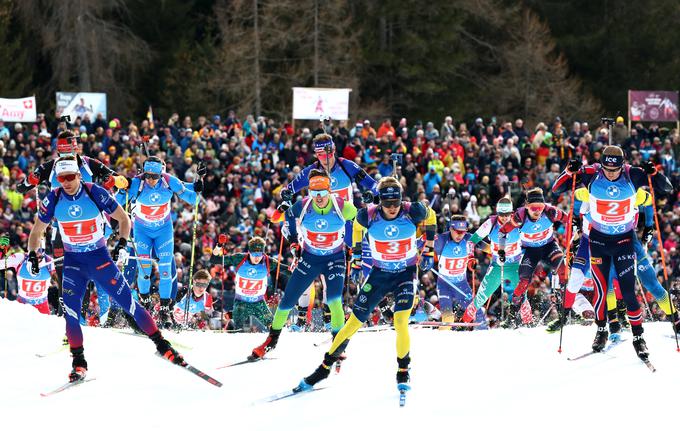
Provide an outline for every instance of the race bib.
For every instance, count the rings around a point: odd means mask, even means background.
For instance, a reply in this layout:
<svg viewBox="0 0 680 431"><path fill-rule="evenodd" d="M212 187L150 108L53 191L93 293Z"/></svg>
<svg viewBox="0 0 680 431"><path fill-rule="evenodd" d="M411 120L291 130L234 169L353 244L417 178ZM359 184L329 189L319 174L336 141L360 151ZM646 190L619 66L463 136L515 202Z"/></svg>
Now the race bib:
<svg viewBox="0 0 680 431"><path fill-rule="evenodd" d="M68 242L77 244L91 241L97 231L97 226L96 219L89 219L87 220L82 220L74 222L61 222L61 226L64 234L68 238Z"/></svg>
<svg viewBox="0 0 680 431"><path fill-rule="evenodd" d="M377 252L381 254L381 258L385 260L397 260L405 258L411 249L412 246L410 238L391 241L385 241L375 240L375 248Z"/></svg>

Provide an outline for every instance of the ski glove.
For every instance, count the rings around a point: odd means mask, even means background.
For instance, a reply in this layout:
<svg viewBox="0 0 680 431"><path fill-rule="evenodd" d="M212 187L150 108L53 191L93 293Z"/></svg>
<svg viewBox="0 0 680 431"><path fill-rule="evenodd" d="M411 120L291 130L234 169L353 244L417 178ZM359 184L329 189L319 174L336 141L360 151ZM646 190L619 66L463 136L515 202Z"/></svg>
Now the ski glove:
<svg viewBox="0 0 680 431"><path fill-rule="evenodd" d="M202 179L198 178L194 183L194 192L199 193L201 193L202 192L204 188L204 184Z"/></svg>
<svg viewBox="0 0 680 431"><path fill-rule="evenodd" d="M27 260L28 268L29 272L34 276L39 274L40 270L39 264L40 260L40 259L36 251L35 250L29 252L28 261Z"/></svg>
<svg viewBox="0 0 680 431"><path fill-rule="evenodd" d="M362 202L365 204L369 204L374 203L374 194L369 190L362 192Z"/></svg>
<svg viewBox="0 0 680 431"><path fill-rule="evenodd" d="M582 162L580 160L576 159L571 159L568 164L567 169L568 172L573 174L578 172L582 166Z"/></svg>
<svg viewBox="0 0 680 431"><path fill-rule="evenodd" d="M117 243L112 251L111 256L113 261L117 263L120 259L121 255L121 252L125 252L123 256L126 261L129 255L126 249L127 245L127 239L120 237Z"/></svg>
<svg viewBox="0 0 680 431"><path fill-rule="evenodd" d="M362 259L360 255L353 255L350 266L350 279L354 284L358 286L360 282L362 274L362 264L361 266Z"/></svg>
<svg viewBox="0 0 680 431"><path fill-rule="evenodd" d="M419 268L424 272L426 272L432 269L434 265L434 252L431 248L427 247L423 251L419 264Z"/></svg>
<svg viewBox="0 0 680 431"><path fill-rule="evenodd" d="M301 257L301 248L299 244L300 243L295 242L290 245L290 251L292 255L295 260L299 260Z"/></svg>
<svg viewBox="0 0 680 431"><path fill-rule="evenodd" d="M501 263L504 263L506 260L506 254L504 249L499 249L498 252L498 258Z"/></svg>
<svg viewBox="0 0 680 431"><path fill-rule="evenodd" d="M294 193L289 189L286 188L282 190L280 194L282 200L290 205L290 201L291 202L294 195Z"/></svg>
<svg viewBox="0 0 680 431"><path fill-rule="evenodd" d="M654 176L657 172L657 169L655 165L652 161L647 161L642 164L642 168L645 172L646 174Z"/></svg>
<svg viewBox="0 0 680 431"><path fill-rule="evenodd" d="M207 173L207 167L203 162L199 162L197 169L197 174L200 178L204 177Z"/></svg>
<svg viewBox="0 0 680 431"><path fill-rule="evenodd" d="M652 226L645 226L642 235L643 243L647 244L651 242L654 236L654 227Z"/></svg>

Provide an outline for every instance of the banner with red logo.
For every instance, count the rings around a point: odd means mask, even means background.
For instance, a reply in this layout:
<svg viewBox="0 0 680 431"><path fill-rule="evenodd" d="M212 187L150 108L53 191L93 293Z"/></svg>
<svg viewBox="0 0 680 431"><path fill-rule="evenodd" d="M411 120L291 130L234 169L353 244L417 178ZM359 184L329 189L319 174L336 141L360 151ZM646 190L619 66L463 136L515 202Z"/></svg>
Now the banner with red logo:
<svg viewBox="0 0 680 431"><path fill-rule="evenodd" d="M629 108L629 117L630 121L674 122L679 120L678 109L678 92L674 91L641 91L629 90L628 94Z"/></svg>
<svg viewBox="0 0 680 431"><path fill-rule="evenodd" d="M37 118L36 111L36 103L35 96L20 98L16 99L0 98L0 120L8 122L35 122Z"/></svg>

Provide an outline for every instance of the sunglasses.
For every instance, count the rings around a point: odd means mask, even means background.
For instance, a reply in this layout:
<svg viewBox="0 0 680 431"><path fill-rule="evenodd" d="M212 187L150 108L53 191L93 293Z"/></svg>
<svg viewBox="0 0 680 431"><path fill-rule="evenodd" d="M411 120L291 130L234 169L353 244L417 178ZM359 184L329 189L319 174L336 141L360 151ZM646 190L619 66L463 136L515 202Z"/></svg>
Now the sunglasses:
<svg viewBox="0 0 680 431"><path fill-rule="evenodd" d="M78 175L71 173L73 174L65 174L57 176L57 179L59 183L70 182L75 180L77 176Z"/></svg>
<svg viewBox="0 0 680 431"><path fill-rule="evenodd" d="M325 197L329 195L329 190L310 190L309 193L311 197Z"/></svg>
<svg viewBox="0 0 680 431"><path fill-rule="evenodd" d="M401 206L401 200L395 199L391 200L384 200L381 202L381 206L385 208L396 208Z"/></svg>
<svg viewBox="0 0 680 431"><path fill-rule="evenodd" d="M617 173L622 169L620 168L612 168L604 167L603 165L603 170L604 170L610 173Z"/></svg>
<svg viewBox="0 0 680 431"><path fill-rule="evenodd" d="M195 282L194 281L193 286L198 288L205 289L209 286L209 282Z"/></svg>
<svg viewBox="0 0 680 431"><path fill-rule="evenodd" d="M144 179L148 179L157 180L160 178L160 174L154 173L144 173Z"/></svg>
<svg viewBox="0 0 680 431"><path fill-rule="evenodd" d="M545 204L532 204L527 206L530 211L537 212L541 211L545 208Z"/></svg>

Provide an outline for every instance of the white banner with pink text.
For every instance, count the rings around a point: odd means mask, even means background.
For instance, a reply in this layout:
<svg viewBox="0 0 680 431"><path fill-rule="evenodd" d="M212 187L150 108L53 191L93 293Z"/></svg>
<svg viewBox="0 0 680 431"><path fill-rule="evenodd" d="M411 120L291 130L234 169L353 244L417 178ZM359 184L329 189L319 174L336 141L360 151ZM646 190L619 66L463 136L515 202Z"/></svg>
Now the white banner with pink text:
<svg viewBox="0 0 680 431"><path fill-rule="evenodd" d="M0 120L7 122L35 122L37 118L36 111L36 103L35 96L14 99L4 98L0 98Z"/></svg>

